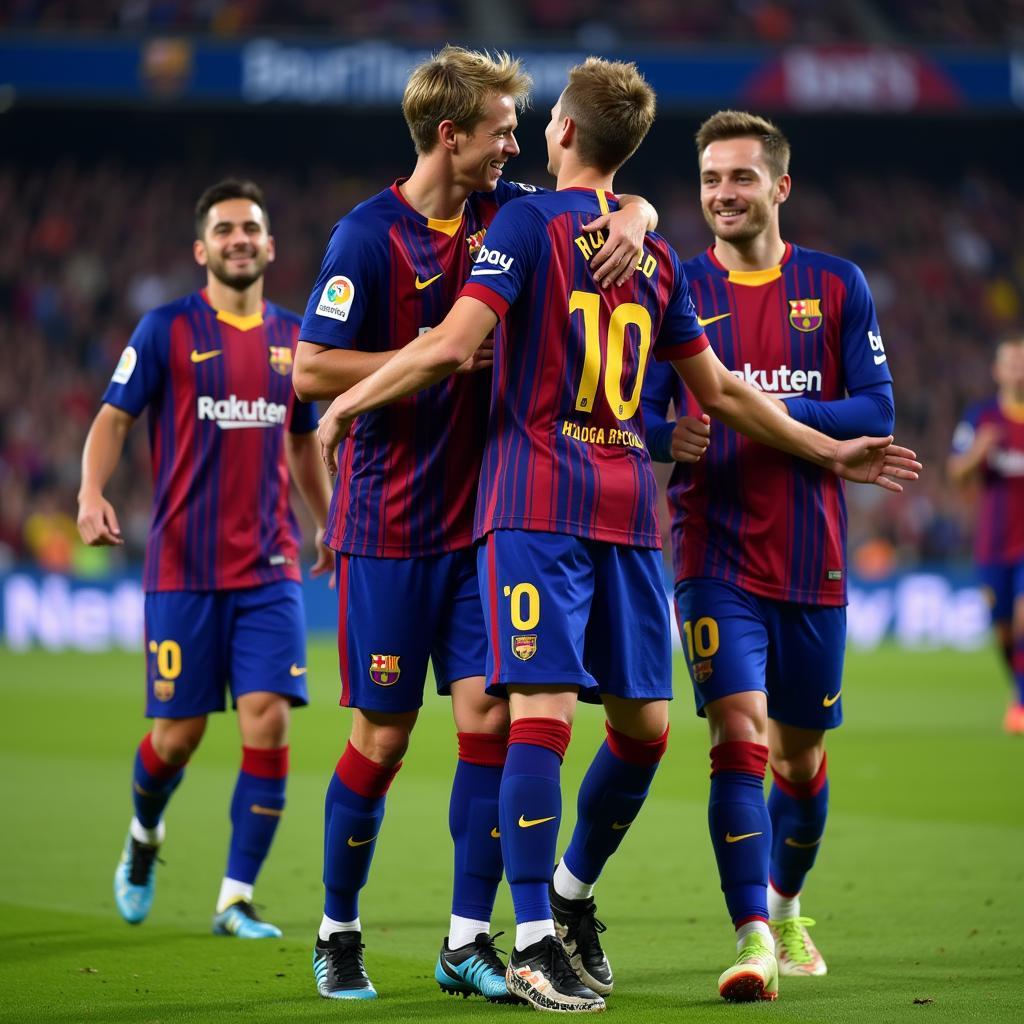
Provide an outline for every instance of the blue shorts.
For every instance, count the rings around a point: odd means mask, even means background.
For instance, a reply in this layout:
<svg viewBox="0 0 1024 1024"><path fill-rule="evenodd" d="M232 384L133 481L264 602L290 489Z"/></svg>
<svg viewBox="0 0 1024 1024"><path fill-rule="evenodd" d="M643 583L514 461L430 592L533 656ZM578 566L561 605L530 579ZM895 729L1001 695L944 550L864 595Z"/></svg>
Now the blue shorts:
<svg viewBox="0 0 1024 1024"><path fill-rule="evenodd" d="M1024 560L1003 565L978 566L978 576L991 608L991 619L993 623L1011 623L1013 618L1013 608L1017 599L1024 596Z"/></svg>
<svg viewBox="0 0 1024 1024"><path fill-rule="evenodd" d="M675 588L676 606L683 646L692 681L698 714L704 716L704 705L736 692L765 691L769 717L786 725L813 730L837 728L842 722L841 688L846 634L846 608L783 602L751 594L718 579L698 578L680 581Z"/></svg>
<svg viewBox="0 0 1024 1024"><path fill-rule="evenodd" d="M598 542L562 534L532 531L496 530L489 535L477 554L481 593L487 609L488 648L487 669L488 691L499 696L508 685L570 685L579 687L579 699L596 704L604 694L633 699L672 699L670 621L663 581L661 551Z"/></svg>
<svg viewBox="0 0 1024 1024"><path fill-rule="evenodd" d="M472 547L445 554L405 559L339 555L337 562L339 609L338 643L341 684L340 704L361 709L397 713L418 709L422 704L428 661L432 662L438 694L449 695L451 684L460 679L485 675L486 637Z"/></svg>
<svg viewBox="0 0 1024 1024"><path fill-rule="evenodd" d="M229 686L233 706L241 695L253 692L280 693L294 705L308 704L306 677L305 620L300 583L290 580L282 580L256 587L221 591L171 591L146 593L144 602L147 691L146 716L181 719L225 710L225 687Z"/></svg>

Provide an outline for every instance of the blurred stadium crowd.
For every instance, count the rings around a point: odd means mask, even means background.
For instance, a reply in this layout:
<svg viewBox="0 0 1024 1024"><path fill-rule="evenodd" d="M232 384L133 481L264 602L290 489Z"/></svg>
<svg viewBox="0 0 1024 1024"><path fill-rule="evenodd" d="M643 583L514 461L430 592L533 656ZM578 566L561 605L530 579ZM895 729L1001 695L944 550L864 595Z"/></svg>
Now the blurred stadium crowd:
<svg viewBox="0 0 1024 1024"><path fill-rule="evenodd" d="M329 30L340 40L381 36L436 45L439 40L469 35L516 40L520 38L570 40L586 45L603 46L641 40L672 44L713 40L720 44L822 44L851 42L980 45L1006 45L1020 39L1024 16L1022 0L917 0L895 4L877 0L741 0L631 0L473 0L377 0L373 3L339 3L335 0L0 0L0 29L177 30L232 36L266 31L298 33Z"/></svg>
<svg viewBox="0 0 1024 1024"><path fill-rule="evenodd" d="M0 169L0 220L6 228L0 255L0 493L0 565L26 559L46 567L101 571L111 554L80 547L74 525L81 447L99 397L136 322L144 312L197 286L200 278L191 257L191 209L196 196L220 171L207 165L130 167L113 160L89 164L68 160L47 170ZM873 290L896 384L898 440L918 450L928 467L922 482L897 501L874 488L850 488L853 566L868 574L898 565L955 557L967 553L969 529L962 504L944 485L942 468L956 419L966 404L991 392L989 369L994 339L1020 320L1024 293L1024 202L1003 183L977 171L945 187L908 176L813 181L802 178L783 214L783 236L805 246L841 253L863 266ZM384 177L351 177L325 166L301 172L253 171L269 196L279 258L268 274L268 297L302 312L331 222L387 182ZM126 556L140 556L149 516L149 465L144 429L135 429L110 493L128 541ZM661 210L661 230L685 258L705 248L709 237L697 204L696 175L651 182L648 193Z"/></svg>

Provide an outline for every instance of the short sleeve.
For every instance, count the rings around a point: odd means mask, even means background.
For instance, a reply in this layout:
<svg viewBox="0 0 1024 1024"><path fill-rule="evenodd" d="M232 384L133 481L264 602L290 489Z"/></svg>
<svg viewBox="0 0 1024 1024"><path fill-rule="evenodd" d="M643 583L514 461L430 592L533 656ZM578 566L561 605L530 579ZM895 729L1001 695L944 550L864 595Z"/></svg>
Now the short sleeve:
<svg viewBox="0 0 1024 1024"><path fill-rule="evenodd" d="M346 217L336 224L331 234L316 283L309 298L299 334L301 340L339 348L354 348L367 311L376 300L383 249L379 241L353 218Z"/></svg>
<svg viewBox="0 0 1024 1024"><path fill-rule="evenodd" d="M169 337L169 319L155 311L145 315L136 328L121 356L102 398L103 402L120 409L137 418L164 386L168 369Z"/></svg>
<svg viewBox="0 0 1024 1024"><path fill-rule="evenodd" d="M515 203L501 209L488 230L484 244L478 253L467 283L460 293L484 301L500 319L525 287L530 276L541 262L542 256L549 243L542 215L530 203Z"/></svg>
<svg viewBox="0 0 1024 1024"><path fill-rule="evenodd" d="M670 246L666 246L673 274L672 287L669 299L654 348L654 357L660 361L687 358L696 355L710 344L698 320L685 273L676 253Z"/></svg>
<svg viewBox="0 0 1024 1024"><path fill-rule="evenodd" d="M953 454L963 454L970 450L973 444L979 420L979 410L977 406L968 410L957 424L952 437L951 450Z"/></svg>

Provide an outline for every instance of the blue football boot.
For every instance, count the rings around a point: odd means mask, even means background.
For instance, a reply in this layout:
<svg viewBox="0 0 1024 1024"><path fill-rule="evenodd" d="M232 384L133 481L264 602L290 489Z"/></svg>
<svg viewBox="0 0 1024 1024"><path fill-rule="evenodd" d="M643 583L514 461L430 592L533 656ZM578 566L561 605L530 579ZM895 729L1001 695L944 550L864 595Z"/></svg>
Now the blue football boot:
<svg viewBox="0 0 1024 1024"><path fill-rule="evenodd" d="M480 995L489 1001L496 1003L519 1002L519 998L508 991L505 978L506 968L500 959L494 941L502 932L491 936L486 933L479 933L473 942L454 949L449 949L447 937L443 941L435 970L435 977L442 991L451 995Z"/></svg>
<svg viewBox="0 0 1024 1024"><path fill-rule="evenodd" d="M235 936L244 939L278 938L282 936L281 930L272 924L262 920L251 903L245 900L238 900L214 916L212 929L214 934Z"/></svg>
<svg viewBox="0 0 1024 1024"><path fill-rule="evenodd" d="M117 909L125 921L131 924L138 924L145 920L152 906L155 888L155 867L159 847L138 842L129 831L114 877L114 896Z"/></svg>

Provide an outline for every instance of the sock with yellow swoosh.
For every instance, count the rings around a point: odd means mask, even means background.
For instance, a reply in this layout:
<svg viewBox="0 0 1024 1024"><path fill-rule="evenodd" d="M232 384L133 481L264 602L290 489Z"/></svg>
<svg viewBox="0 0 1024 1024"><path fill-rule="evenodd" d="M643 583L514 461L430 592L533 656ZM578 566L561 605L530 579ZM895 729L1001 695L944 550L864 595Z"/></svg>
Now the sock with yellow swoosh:
<svg viewBox="0 0 1024 1024"><path fill-rule="evenodd" d="M152 746L152 733L147 733L141 741L136 753L133 772L133 800L135 817L146 830L154 830L159 826L164 810L174 791L183 779L185 763L174 765L162 760Z"/></svg>
<svg viewBox="0 0 1024 1024"><path fill-rule="evenodd" d="M726 904L736 928L753 921L768 922L767 887L772 828L764 797L763 786L768 754L767 746L745 741L727 741L711 748L711 780L709 806L709 825Z"/></svg>
<svg viewBox="0 0 1024 1024"><path fill-rule="evenodd" d="M571 735L571 726L559 720L544 718L522 718L511 724L507 757L500 786L499 809L501 845L518 927L528 923L546 923L551 927L545 934L554 934L548 887L555 858L561 811L560 769ZM519 941L523 936L517 927L517 948L523 948Z"/></svg>
<svg viewBox="0 0 1024 1024"><path fill-rule="evenodd" d="M787 779L772 765L773 781L768 800L768 809L772 820L773 838L770 865L770 878L775 891L785 898L793 898L801 892L807 874L814 864L826 826L829 788L827 774L827 758L823 756L819 770L811 780L793 782Z"/></svg>
<svg viewBox="0 0 1024 1024"><path fill-rule="evenodd" d="M358 897L367 880L377 837L384 817L386 794L401 765L388 766L377 763L366 757L349 742L332 775L327 791L325 803L325 840L323 877L325 888L324 914L335 921L350 922L358 918Z"/></svg>
<svg viewBox="0 0 1024 1024"><path fill-rule="evenodd" d="M648 741L634 739L616 730L606 723L607 739L599 749L582 782L577 799L577 822L563 860L573 876L591 885L596 882L608 859L615 853L641 809L658 766L667 746L668 730L659 738ZM568 893L558 894L570 898Z"/></svg>
<svg viewBox="0 0 1024 1024"><path fill-rule="evenodd" d="M227 863L226 878L251 886L255 881L269 850L285 807L285 797L289 763L289 746L270 749L262 749L243 746L243 757L231 805L232 832Z"/></svg>
<svg viewBox="0 0 1024 1024"><path fill-rule="evenodd" d="M498 803L502 772L506 758L508 737L506 733L498 734L458 732L458 760L453 781L449 810L449 825L454 847L454 875L452 905L452 927L449 933L450 947L456 948L472 941L478 933L490 929L477 925L489 923L503 869L500 840ZM477 928L466 937L471 927Z"/></svg>

